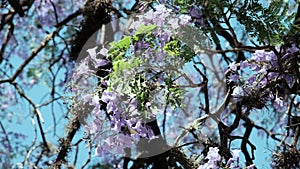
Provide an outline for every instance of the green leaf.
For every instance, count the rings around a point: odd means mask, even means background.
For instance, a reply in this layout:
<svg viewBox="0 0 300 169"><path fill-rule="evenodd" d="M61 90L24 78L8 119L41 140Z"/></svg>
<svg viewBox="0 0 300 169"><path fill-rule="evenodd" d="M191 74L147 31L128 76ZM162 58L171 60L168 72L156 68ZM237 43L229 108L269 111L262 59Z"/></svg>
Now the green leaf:
<svg viewBox="0 0 300 169"><path fill-rule="evenodd" d="M127 50L130 46L131 42L131 37L129 36L125 36L125 37L117 42L112 42L110 43L111 47L108 52L108 57L115 61L122 59L125 54Z"/></svg>
<svg viewBox="0 0 300 169"><path fill-rule="evenodd" d="M146 25L148 26L142 25L141 25L135 33L135 36L142 36L144 35L149 36L153 31L154 30L156 29L156 25L150 24L152 25Z"/></svg>
<svg viewBox="0 0 300 169"><path fill-rule="evenodd" d="M27 78L40 78L42 75L41 70L36 68L29 68L27 72Z"/></svg>
<svg viewBox="0 0 300 169"><path fill-rule="evenodd" d="M173 56L181 57L182 58L187 62L191 61L191 60L195 55L195 53L190 47L183 43L177 40L172 40L165 45L163 49L170 55Z"/></svg>
<svg viewBox="0 0 300 169"><path fill-rule="evenodd" d="M236 14L238 20L245 28L249 35L252 35L257 38L258 42L262 43L266 43L272 45L276 45L281 44L284 36L288 34L289 30L289 26L293 18L286 15L288 10L288 2L284 2L284 0L277 0L275 1L271 1L267 7L264 6L260 3L256 1L244 1L243 5L238 8Z"/></svg>

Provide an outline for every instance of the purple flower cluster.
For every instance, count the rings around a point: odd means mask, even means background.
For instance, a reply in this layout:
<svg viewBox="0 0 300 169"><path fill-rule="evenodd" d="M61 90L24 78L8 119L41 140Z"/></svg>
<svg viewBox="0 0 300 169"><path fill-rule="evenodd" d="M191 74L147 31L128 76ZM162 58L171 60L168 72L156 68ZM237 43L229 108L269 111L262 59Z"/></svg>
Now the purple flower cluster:
<svg viewBox="0 0 300 169"><path fill-rule="evenodd" d="M218 152L219 152L219 148L217 147L210 147L209 150L208 155L207 153L206 159L208 159L208 162L203 165L201 165L197 168L200 169L213 169L218 168L217 162L218 163L220 160L221 162L221 157Z"/></svg>
<svg viewBox="0 0 300 169"><path fill-rule="evenodd" d="M111 121L111 126L114 126L113 130L120 133L123 132L123 128L128 129L128 133L135 141L139 141L140 138L150 138L150 139L154 138L154 135L152 130L147 128L142 122L141 119L135 118L135 115L137 115L137 105L136 100L131 101L133 102L127 101L124 105L120 105L120 102L125 100L118 100L121 98L120 95L116 95L115 93L111 92L104 91L101 100L105 103L107 104L107 111L112 113L111 117L110 115ZM132 112L130 112L126 113L126 110L122 108L126 106L130 109L127 110L132 110Z"/></svg>
<svg viewBox="0 0 300 169"><path fill-rule="evenodd" d="M89 55L85 58L81 60L77 66L75 71L73 72L72 79L71 83L72 83L71 87L71 91L74 93L78 92L81 93L83 89L84 90L88 89L92 89L92 90L96 88L97 84L96 72L98 67L106 65L109 61L106 59L108 51L105 47L99 50L101 51L97 51L98 47L93 47L95 48L88 49L87 52Z"/></svg>
<svg viewBox="0 0 300 169"><path fill-rule="evenodd" d="M175 34L180 33L175 30L178 30L181 26L185 26L191 24L192 19L190 15L185 15L183 14L179 16L179 17L172 13L172 10L167 8L163 5L157 5L156 7L156 11L151 10L143 15L138 15L138 20L133 22L130 27L130 29L133 29L133 32L137 30L138 30L141 25L155 25L159 28L157 30L158 32L156 34L154 30L154 34L164 35L165 34L169 34L170 36L170 31Z"/></svg>
<svg viewBox="0 0 300 169"><path fill-rule="evenodd" d="M259 50L254 53L250 59L243 61L239 63L231 63L229 66L231 73L229 77L229 81L235 82L236 87L234 88L232 96L236 98L239 101L243 101L244 105L254 108L261 108L269 102L271 102L276 111L284 111L285 105L283 99L285 97L284 90L288 89L292 89L294 85L296 80L296 76L289 69L289 64L286 60L296 57L299 59L299 56L294 55L300 50L294 46L284 50L277 51L277 56L273 51L267 52L268 51ZM255 104L247 105L247 100L254 101Z"/></svg>
<svg viewBox="0 0 300 169"><path fill-rule="evenodd" d="M166 85L165 78L172 78L178 77L177 69L182 67L184 63L183 59L179 57L173 57L163 49L171 38L180 34L179 27L190 25L192 20L190 16L186 15L175 16L172 12L163 5L157 5L155 11L151 10L143 15L136 17L139 19L133 22L130 28L133 36L143 26L155 25L155 29L142 35L138 35L138 40L131 38L131 43L125 53L125 57L120 59L115 59L111 56L113 52L109 49L102 48L99 52L96 47L87 50L89 56L81 61L73 76L76 85L72 85L74 91L78 93L80 98L85 104L93 107L91 121L84 126L93 137L93 141L97 144L96 148L95 155L100 156L111 153L123 154L126 147L132 147L133 143L137 143L142 139L152 140L156 137L151 129L146 124L148 120L155 117L160 112L162 113L166 104L165 98L168 91L157 87L161 85ZM94 76L97 68L105 65L109 63L108 57L112 60L113 69L108 76L110 80L100 79L106 87L102 89L96 86L89 85L89 78ZM198 17L197 8L192 11L194 17ZM151 83L154 86L150 93L150 87ZM89 87L84 90L78 86ZM105 103L105 110L100 109ZM137 59L139 59L138 65L135 64ZM99 100L98 93L102 93ZM174 73L164 73L172 71ZM144 97L148 98L147 102Z"/></svg>
<svg viewBox="0 0 300 169"><path fill-rule="evenodd" d="M199 7L195 5L192 5L189 11L190 16L191 16L196 24L202 26L204 25L204 21L203 16L201 10L202 9L201 6Z"/></svg>
<svg viewBox="0 0 300 169"><path fill-rule="evenodd" d="M232 168L240 168L239 165L239 153L242 151L238 149L234 149L233 151L232 149L232 158L231 158L227 161L226 166Z"/></svg>
<svg viewBox="0 0 300 169"><path fill-rule="evenodd" d="M146 138L153 139L154 137L153 131L145 126L140 120L134 117L137 113L137 105L136 100L128 100L124 102L124 94L120 93L118 94L114 92L106 90L103 92L101 98L96 94L98 90L97 89L96 80L94 83L88 78L93 78L95 75L97 67L106 65L109 61L106 59L109 50L103 48L97 53L97 47L87 50L90 56L82 60L73 75L73 92L79 94L78 99L82 101L85 105L89 105L94 107L91 112L93 120L84 127L93 135L93 141L100 143L97 144L96 155L100 155L102 149L102 153L109 152L122 153L124 148L132 146L132 143L137 142L142 138ZM102 111L100 101L106 104L106 108L109 115L110 122L107 120ZM103 81L103 84L110 85L110 81ZM104 56L105 58L101 58L100 56ZM107 134L103 132L107 130ZM107 140L104 142L101 140Z"/></svg>
<svg viewBox="0 0 300 169"><path fill-rule="evenodd" d="M239 153L240 155L241 150L237 149L232 150L232 158L230 158L227 162L225 167L220 163L218 163L222 161L222 157L219 154L219 148L217 147L209 147L209 151L205 159L209 160L204 164L199 166L198 169L209 169L226 168L234 169L238 168L242 168L240 164ZM253 165L248 166L244 167L248 169L252 169L255 167L254 163Z"/></svg>
<svg viewBox="0 0 300 169"><path fill-rule="evenodd" d="M104 91L100 100L107 104L107 112L109 112L110 121L105 120L105 118L98 107L99 105L98 98L87 96L85 97L87 102L90 101L92 105L94 101L97 106L92 113L94 120L88 125L86 127L90 133L90 134L94 135L93 139L97 144L96 154L94 155L100 156L104 154L112 153L123 154L126 147L132 147L133 143L137 143L141 138L146 138L151 139L155 138L153 131L145 126L142 121L137 118L133 117L130 113L126 114L125 111L120 104L119 100L120 96L112 92ZM129 107L132 109L137 109L136 104L134 103L129 103ZM102 133L107 130L106 134Z"/></svg>

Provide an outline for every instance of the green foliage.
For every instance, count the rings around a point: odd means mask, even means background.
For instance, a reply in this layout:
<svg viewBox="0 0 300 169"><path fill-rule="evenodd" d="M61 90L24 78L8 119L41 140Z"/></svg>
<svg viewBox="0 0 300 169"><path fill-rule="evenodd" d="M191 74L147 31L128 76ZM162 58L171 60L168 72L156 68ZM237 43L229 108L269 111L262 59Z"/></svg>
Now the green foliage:
<svg viewBox="0 0 300 169"><path fill-rule="evenodd" d="M175 110L176 109L182 106L181 104L182 98L183 100L183 95L184 89L180 88L178 88L178 85L174 85L174 79L171 78L173 77L169 77L165 79L165 82L168 90L167 91L166 101L170 104L171 108Z"/></svg>
<svg viewBox="0 0 300 169"><path fill-rule="evenodd" d="M110 44L111 46L108 53L108 57L115 61L122 59L123 57L126 53L126 52L130 46L131 42L131 37L129 36L125 36L124 38L117 42L111 42Z"/></svg>
<svg viewBox="0 0 300 169"><path fill-rule="evenodd" d="M131 58L128 60L124 59L120 59L116 61L113 62L113 72L109 75L111 80L111 84L108 90L110 90L113 88L121 88L124 92L129 94L130 92L129 84L132 79L127 75L125 74L131 73L141 64L141 60L139 58L133 57L135 58Z"/></svg>
<svg viewBox="0 0 300 169"><path fill-rule="evenodd" d="M166 51L171 55L179 56L180 52L180 50L181 46L179 41L178 40L175 40L171 41L165 45L164 50Z"/></svg>
<svg viewBox="0 0 300 169"><path fill-rule="evenodd" d="M236 15L239 22L243 25L250 36L257 38L258 42L265 43L273 45L277 45L281 43L283 38L289 30L289 25L295 15L289 16L286 15L288 11L288 2L284 2L284 0L277 0L271 1L267 8L260 3L256 1L251 1L245 0L243 4L236 10Z"/></svg>
<svg viewBox="0 0 300 169"><path fill-rule="evenodd" d="M28 69L27 74L27 78L40 78L42 75L41 70L38 68L36 68L32 67Z"/></svg>
<svg viewBox="0 0 300 169"><path fill-rule="evenodd" d="M130 58L129 60L121 59L118 60L113 62L113 66L114 74L115 75L119 76L122 75L123 71L130 70L131 68L135 68L139 66L141 64L141 60L140 59L135 57L136 58Z"/></svg>
<svg viewBox="0 0 300 169"><path fill-rule="evenodd" d="M176 87L174 80L178 75L177 71L165 72L168 76L164 80L165 86L162 86L155 82L155 78L150 80L146 78L148 67L144 70L140 70L141 66L149 64L147 59L142 60L138 55L132 55L131 52L130 45L135 46L136 42L142 41L148 43L152 49L156 50L158 38L152 34L157 29L157 25L141 25L135 33L131 36L126 36L118 42L112 42L107 56L112 60L113 72L109 74L110 84L107 90L122 93L123 97L128 97L137 99L138 104L137 109L142 118L148 118L147 113L149 111L146 105L149 101L151 109L155 109L162 106L158 104L165 104L166 102L174 109L178 108L181 104L183 90ZM190 61L195 55L194 51L186 44L181 42L182 41L176 39L170 41L165 45L164 49L168 54L165 61L168 66L179 68L185 63ZM156 103L154 96L160 93L165 96L164 103Z"/></svg>
<svg viewBox="0 0 300 169"><path fill-rule="evenodd" d="M135 33L134 37L147 36L151 35L153 31L154 30L158 27L157 26L152 24L148 25L141 25Z"/></svg>
<svg viewBox="0 0 300 169"><path fill-rule="evenodd" d="M132 37L133 43L135 43L141 40L142 40L150 45L150 47L154 47L155 45L154 41L155 37L152 33L153 33L153 31L158 27L155 25L151 24L146 26L145 25L141 25Z"/></svg>
<svg viewBox="0 0 300 169"><path fill-rule="evenodd" d="M178 12L183 13L187 13L189 10L192 3L193 5L194 1L195 0L174 0L174 4L178 6L180 6L180 11Z"/></svg>
<svg viewBox="0 0 300 169"><path fill-rule="evenodd" d="M142 111L146 110L146 104L149 100L149 95L152 89L147 83L146 78L141 75L137 74L133 80L131 84L131 92L135 94L137 97L138 103L137 107L138 111ZM144 115L145 117L147 116L145 115Z"/></svg>
<svg viewBox="0 0 300 169"><path fill-rule="evenodd" d="M175 109L183 106L180 104L182 103L183 95L183 89L179 88L170 88L168 92L169 97L167 98L167 102L169 102L171 107L173 108L171 109Z"/></svg>
<svg viewBox="0 0 300 169"><path fill-rule="evenodd" d="M195 53L190 47L176 39L169 42L165 45L163 49L170 55L173 57L180 57L184 59L187 62L191 61L191 60L195 55Z"/></svg>

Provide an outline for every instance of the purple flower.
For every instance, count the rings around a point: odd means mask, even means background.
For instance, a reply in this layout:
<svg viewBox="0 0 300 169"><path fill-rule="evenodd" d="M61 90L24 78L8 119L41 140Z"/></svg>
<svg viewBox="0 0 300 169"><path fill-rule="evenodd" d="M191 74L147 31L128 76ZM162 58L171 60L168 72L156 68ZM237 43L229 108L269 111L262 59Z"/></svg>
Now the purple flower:
<svg viewBox="0 0 300 169"><path fill-rule="evenodd" d="M107 111L109 112L113 112L117 113L118 110L116 100L117 99L115 94L113 92L109 92L105 91L102 94L102 96L100 100L106 103L107 103ZM118 114L114 114L117 116L118 116Z"/></svg>
<svg viewBox="0 0 300 169"><path fill-rule="evenodd" d="M115 125L112 129L115 131L120 132L121 130L122 125L123 127L123 123L119 120L115 120L114 123L115 121Z"/></svg>
<svg viewBox="0 0 300 169"><path fill-rule="evenodd" d="M138 121L135 126L134 128L133 126L133 128L139 135L140 136L144 138L148 137L149 138L151 139L155 137L153 131L151 129L147 129L146 127L142 125L141 121Z"/></svg>
<svg viewBox="0 0 300 169"><path fill-rule="evenodd" d="M141 50L144 49L149 48L149 44L142 41L138 41L136 44L137 50Z"/></svg>
<svg viewBox="0 0 300 169"><path fill-rule="evenodd" d="M202 16L200 9L201 8L199 8L194 5L190 8L190 11L189 12L191 17L197 18L201 18Z"/></svg>
<svg viewBox="0 0 300 169"><path fill-rule="evenodd" d="M280 73L275 72L272 72L268 73L268 79L274 79L278 78L279 74Z"/></svg>
<svg viewBox="0 0 300 169"><path fill-rule="evenodd" d="M118 110L116 105L117 104L112 101L110 101L109 103L108 101L107 107L107 111L110 112L116 112Z"/></svg>
<svg viewBox="0 0 300 169"><path fill-rule="evenodd" d="M165 17L166 17L170 14L168 13L172 10L166 8L166 6L162 4L158 5L156 7L156 12L155 13L159 15L159 14L163 14L164 16Z"/></svg>
<svg viewBox="0 0 300 169"><path fill-rule="evenodd" d="M200 169L213 169L217 168L217 162L220 161L221 161L221 157L218 153L219 150L218 147L210 147L209 150L208 155L207 153L206 159L210 160L209 161L203 165L201 165L197 168Z"/></svg>
<svg viewBox="0 0 300 169"><path fill-rule="evenodd" d="M102 93L102 96L100 100L101 100L106 103L107 103L112 100L115 99L115 95L111 92L105 91Z"/></svg>
<svg viewBox="0 0 300 169"><path fill-rule="evenodd" d="M274 53L273 52L269 52L265 54L265 56L264 60L268 62L269 62L275 59L276 60L277 59Z"/></svg>
<svg viewBox="0 0 300 169"><path fill-rule="evenodd" d="M250 66L251 70L255 71L259 71L260 67L256 64L258 63L254 63L250 64Z"/></svg>
<svg viewBox="0 0 300 169"><path fill-rule="evenodd" d="M108 50L104 48L101 49L99 53L96 52L96 51L98 47L97 46L95 47L87 50L87 52L88 52L92 62L93 62L95 67L97 68L97 67L106 65L107 64L107 60L105 59L98 59L97 56L99 54L102 54L103 56L107 56Z"/></svg>
<svg viewBox="0 0 300 169"><path fill-rule="evenodd" d="M95 106L91 113L93 114L91 115L95 115L97 117L101 117L102 116L101 109L100 108L101 104L99 104Z"/></svg>
<svg viewBox="0 0 300 169"><path fill-rule="evenodd" d="M108 154L109 154L109 152L106 148L105 150L102 146L97 146L95 150L95 156L103 157Z"/></svg>
<svg viewBox="0 0 300 169"><path fill-rule="evenodd" d="M294 84L294 78L290 76L286 76L285 78L286 82L290 88L292 88Z"/></svg>
<svg viewBox="0 0 300 169"><path fill-rule="evenodd" d="M234 160L235 159L231 158L227 161L226 166L230 166L234 161Z"/></svg>
<svg viewBox="0 0 300 169"><path fill-rule="evenodd" d="M169 41L171 36L172 36L172 32L168 30L166 30L162 32L160 36L161 44L162 47L166 45L164 44Z"/></svg>
<svg viewBox="0 0 300 169"><path fill-rule="evenodd" d="M256 79L256 75L251 76L248 80L249 84L253 84L254 83Z"/></svg>
<svg viewBox="0 0 300 169"><path fill-rule="evenodd" d="M98 47L97 46L93 48L87 50L87 52L89 55L93 60L96 59L97 54L96 51Z"/></svg>
<svg viewBox="0 0 300 169"><path fill-rule="evenodd" d="M249 65L249 64L247 60L243 61L241 61L240 64L240 68L243 69L248 67Z"/></svg>
<svg viewBox="0 0 300 169"><path fill-rule="evenodd" d="M93 95L91 99L91 101L90 105L94 105L95 106L99 105L99 101L100 101L99 97L97 95Z"/></svg>
<svg viewBox="0 0 300 169"><path fill-rule="evenodd" d="M221 157L218 153L219 150L218 147L211 147L210 146L209 151L206 158L207 159L210 161L216 162L221 160Z"/></svg>
<svg viewBox="0 0 300 169"><path fill-rule="evenodd" d="M283 55L281 59L284 60L293 56L293 54L289 53L287 53Z"/></svg>
<svg viewBox="0 0 300 169"><path fill-rule="evenodd" d="M100 156L98 157L102 156L102 149L103 151L102 147L98 146L97 146L95 150L95 156Z"/></svg>
<svg viewBox="0 0 300 169"><path fill-rule="evenodd" d="M261 79L259 83L260 88L261 87L266 85L268 81L266 77L265 77Z"/></svg>
<svg viewBox="0 0 300 169"><path fill-rule="evenodd" d="M234 97L239 97L244 95L244 92L242 87L238 86L234 88L232 95Z"/></svg>
<svg viewBox="0 0 300 169"><path fill-rule="evenodd" d="M141 17L140 18L140 19L144 19L145 23L146 22L145 24L146 26L146 23L150 23L154 20L156 20L156 16L153 11L151 11L146 13ZM142 23L137 23L138 25L137 29L141 24L142 26Z"/></svg>
<svg viewBox="0 0 300 169"><path fill-rule="evenodd" d="M205 25L204 21L201 17L201 19L196 19L195 23L200 25L203 26Z"/></svg>
<svg viewBox="0 0 300 169"><path fill-rule="evenodd" d="M132 140L130 136L129 135L119 134L117 135L112 135L105 139L105 140L102 146L96 149L96 153L95 154L97 155L108 152L111 153L113 150L115 153L122 154L124 153L124 148L132 146Z"/></svg>
<svg viewBox="0 0 300 169"><path fill-rule="evenodd" d="M270 63L272 67L277 68L279 67L278 62L277 60L272 60Z"/></svg>
<svg viewBox="0 0 300 169"><path fill-rule="evenodd" d="M173 30L174 28L174 30L179 28L178 20L179 22L178 18L171 18L168 22L171 26Z"/></svg>
<svg viewBox="0 0 300 169"><path fill-rule="evenodd" d="M88 95L84 95L83 98L83 102L86 103L90 101L92 96L91 94L86 94Z"/></svg>
<svg viewBox="0 0 300 169"><path fill-rule="evenodd" d="M235 63L235 62L233 62L229 64L229 68L234 71L238 70L237 69L237 67Z"/></svg>
<svg viewBox="0 0 300 169"><path fill-rule="evenodd" d="M121 134L118 136L118 141L121 143L122 147L122 148L127 147L133 146L132 145L132 141L130 136L128 135Z"/></svg>
<svg viewBox="0 0 300 169"><path fill-rule="evenodd" d="M180 22L178 22L182 25L185 25L189 23L190 20L191 22L191 17L187 15L181 15L179 16Z"/></svg>
<svg viewBox="0 0 300 169"><path fill-rule="evenodd" d="M276 97L273 106L274 104L274 108L279 111L280 111L284 108L284 104L283 100L277 97Z"/></svg>
<svg viewBox="0 0 300 169"><path fill-rule="evenodd" d="M251 60L253 60L257 62L265 62L276 61L277 59L276 54L275 56L274 52L267 52L263 50L256 50L258 51L254 51L256 52L252 55Z"/></svg>
<svg viewBox="0 0 300 169"><path fill-rule="evenodd" d="M265 65L259 70L259 73L261 73L265 75L267 74L267 69Z"/></svg>
<svg viewBox="0 0 300 169"><path fill-rule="evenodd" d="M124 120L126 121L126 125L131 128L132 128L132 126L136 123L136 119L135 118L131 118L128 120Z"/></svg>
<svg viewBox="0 0 300 169"><path fill-rule="evenodd" d="M263 56L264 52L263 50L256 50L258 51L254 51L256 52L252 55L251 60L253 60L257 62L259 62L261 57L262 54Z"/></svg>
<svg viewBox="0 0 300 169"><path fill-rule="evenodd" d="M230 74L229 79L229 81L237 82L239 79L239 75L235 74Z"/></svg>
<svg viewBox="0 0 300 169"><path fill-rule="evenodd" d="M159 14L155 20L154 20L156 25L159 27L163 27L163 26L165 23L165 18L163 18L162 13L160 16Z"/></svg>
<svg viewBox="0 0 300 169"><path fill-rule="evenodd" d="M158 1L160 4L165 3L166 3L166 0L158 0Z"/></svg>
<svg viewBox="0 0 300 169"><path fill-rule="evenodd" d="M93 134L99 131L101 131L102 127L102 123L103 125L102 121L101 123L99 119L94 119L92 123L90 124L85 125L84 127L88 132L89 130L89 133ZM97 139L97 137L94 137L94 139Z"/></svg>
<svg viewBox="0 0 300 169"><path fill-rule="evenodd" d="M95 62L95 66L97 67L106 65L108 62L106 59L96 59Z"/></svg>
<svg viewBox="0 0 300 169"><path fill-rule="evenodd" d="M297 48L295 44L293 44L291 48L288 49L289 54L290 53L294 53L300 50Z"/></svg>
<svg viewBox="0 0 300 169"><path fill-rule="evenodd" d="M234 149L236 150L232 150L233 159L238 161L239 159L239 153L242 151L238 149Z"/></svg>
<svg viewBox="0 0 300 169"><path fill-rule="evenodd" d="M90 73L93 71L89 68L88 63L88 62L87 58L82 61L81 62L77 68L76 70L77 70L75 74L75 79L79 79L81 75L85 75Z"/></svg>
<svg viewBox="0 0 300 169"><path fill-rule="evenodd" d="M83 101L84 103L91 102L88 104L96 106L99 105L99 100L100 100L98 96L96 95L90 94L86 94L88 95L84 95L83 97Z"/></svg>

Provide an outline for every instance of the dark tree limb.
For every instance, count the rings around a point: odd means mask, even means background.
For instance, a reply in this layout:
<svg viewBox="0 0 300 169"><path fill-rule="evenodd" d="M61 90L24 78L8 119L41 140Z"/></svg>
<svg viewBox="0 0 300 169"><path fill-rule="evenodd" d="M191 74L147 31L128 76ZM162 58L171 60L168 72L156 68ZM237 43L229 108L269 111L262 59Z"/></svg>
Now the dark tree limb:
<svg viewBox="0 0 300 169"><path fill-rule="evenodd" d="M24 10L23 10L21 5L18 0L7 0L8 2L14 9L19 15L21 17L23 17L25 15Z"/></svg>
<svg viewBox="0 0 300 169"><path fill-rule="evenodd" d="M80 53L80 51L85 51L90 48L96 46L96 42L87 46L86 43L89 38L104 25L109 23L111 21L111 17L110 13L115 12L116 12L115 8L112 5L112 1L110 0L88 0L85 4L83 11L84 20L81 24L81 29L78 33L75 39L71 49L70 57L75 60L79 58L78 57ZM113 41L112 33L105 33L105 39L109 42Z"/></svg>
<svg viewBox="0 0 300 169"><path fill-rule="evenodd" d="M67 125L68 130L66 138L61 139L60 142L61 147L60 148L59 152L55 161L53 165L52 164L53 168L57 169L61 168L62 164L67 161L66 160L67 155L71 148L71 142L79 128L80 128L80 123L76 116L74 116L71 120L68 126Z"/></svg>
<svg viewBox="0 0 300 169"><path fill-rule="evenodd" d="M257 148L253 147L252 147L251 151L252 153L252 157L250 157L250 155L247 149L247 143L248 141L253 128L253 121L252 121L247 117L244 116L243 119L245 122L246 131L245 131L241 145L241 149L245 157L246 161L246 166L252 165L253 163L254 158L255 160L254 154L254 150Z"/></svg>

